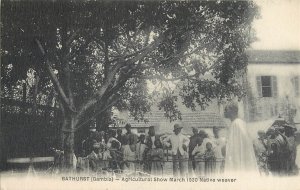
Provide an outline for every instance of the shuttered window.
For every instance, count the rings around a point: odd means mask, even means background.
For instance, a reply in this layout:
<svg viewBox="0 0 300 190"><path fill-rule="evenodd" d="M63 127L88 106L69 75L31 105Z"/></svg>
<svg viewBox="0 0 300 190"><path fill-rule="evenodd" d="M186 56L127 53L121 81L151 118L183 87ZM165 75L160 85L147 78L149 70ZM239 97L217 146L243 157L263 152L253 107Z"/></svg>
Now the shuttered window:
<svg viewBox="0 0 300 190"><path fill-rule="evenodd" d="M261 76L257 76L256 79L257 83L257 87L258 97L262 97L262 89Z"/></svg>
<svg viewBox="0 0 300 190"><path fill-rule="evenodd" d="M276 76L272 76L271 79L272 83L271 87L272 93L272 97L277 97L278 95L277 83L277 79Z"/></svg>
<svg viewBox="0 0 300 190"><path fill-rule="evenodd" d="M278 96L277 83L277 78L274 76L257 76L256 78L257 82L257 86L258 96L261 97L276 97Z"/></svg>

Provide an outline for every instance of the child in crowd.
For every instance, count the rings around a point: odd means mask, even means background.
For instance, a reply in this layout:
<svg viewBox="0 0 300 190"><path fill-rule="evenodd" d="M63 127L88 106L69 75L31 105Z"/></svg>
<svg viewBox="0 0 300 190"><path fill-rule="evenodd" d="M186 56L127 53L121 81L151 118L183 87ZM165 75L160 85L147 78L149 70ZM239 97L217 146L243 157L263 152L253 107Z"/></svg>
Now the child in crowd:
<svg viewBox="0 0 300 190"><path fill-rule="evenodd" d="M197 144L193 151L192 152L193 157L194 155L195 163L195 173L197 177L202 176L204 176L205 172L205 165L204 158L205 148L204 150L202 144L204 144L202 138L198 138L196 142Z"/></svg>
<svg viewBox="0 0 300 190"><path fill-rule="evenodd" d="M136 169L138 171L143 171L143 165L144 153L146 148L145 139L145 135L143 134L142 133L139 137L138 142L136 146L136 162L137 160Z"/></svg>
<svg viewBox="0 0 300 190"><path fill-rule="evenodd" d="M151 169L151 174L155 176L162 176L163 174L163 168L164 162L163 164L164 158L164 154L162 144L160 140L158 139L154 141L155 148L151 150L151 162L152 160Z"/></svg>
<svg viewBox="0 0 300 190"><path fill-rule="evenodd" d="M204 155L205 163L205 175L208 176L213 175L215 171L216 166L216 162L215 153L213 149L212 143L211 142L207 142L206 145L206 150Z"/></svg>

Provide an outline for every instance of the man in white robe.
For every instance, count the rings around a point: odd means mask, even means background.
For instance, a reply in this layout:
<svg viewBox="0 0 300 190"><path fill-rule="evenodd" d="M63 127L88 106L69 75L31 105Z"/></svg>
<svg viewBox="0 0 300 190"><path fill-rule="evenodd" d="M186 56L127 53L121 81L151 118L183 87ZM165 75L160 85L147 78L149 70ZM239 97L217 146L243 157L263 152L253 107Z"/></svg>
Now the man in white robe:
<svg viewBox="0 0 300 190"><path fill-rule="evenodd" d="M224 116L230 119L232 123L228 131L227 143L226 148L225 167L224 172L228 174L229 173L240 173L249 172L259 174L258 169L252 141L247 131L246 124L244 121L238 118L238 106L233 103L225 107Z"/></svg>

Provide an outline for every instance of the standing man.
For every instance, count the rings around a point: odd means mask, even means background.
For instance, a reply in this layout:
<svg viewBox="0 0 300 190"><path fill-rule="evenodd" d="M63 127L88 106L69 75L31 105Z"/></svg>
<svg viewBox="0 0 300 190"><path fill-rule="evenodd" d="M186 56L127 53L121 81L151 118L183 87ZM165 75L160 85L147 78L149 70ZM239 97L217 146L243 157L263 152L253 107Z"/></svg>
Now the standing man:
<svg viewBox="0 0 300 190"><path fill-rule="evenodd" d="M194 155L192 155L192 153L194 149L197 145L197 143L201 137L200 136L198 132L198 129L194 127L192 128L193 136L190 137L189 150L188 152L189 156L189 162L188 167L189 165L188 171L189 169L189 174L192 175L194 170L195 170L196 165L194 157Z"/></svg>
<svg viewBox="0 0 300 190"><path fill-rule="evenodd" d="M175 124L174 127L174 131L173 129L174 134L171 135L165 139L164 140L163 142L168 146L170 146L171 144L172 149L173 169L173 174L176 178L177 177L179 176L179 172L180 170L180 177L185 177L186 175L186 165L185 167L188 157L187 148L189 144L190 141L188 137L187 137L182 134L181 133L182 128L179 124Z"/></svg>
<svg viewBox="0 0 300 190"><path fill-rule="evenodd" d="M135 152L136 150L136 145L138 140L138 136L136 134L132 133L131 128L132 128L130 124L126 124L125 127L126 131L126 135L125 133L124 138L127 140L125 140L128 144L130 147L131 151Z"/></svg>
<svg viewBox="0 0 300 190"><path fill-rule="evenodd" d="M136 147L138 139L138 137L136 134L132 133L131 129L131 125L129 124L127 124L125 125L126 133L124 136L123 143L123 150L124 160L126 163L129 170L133 171L135 167L134 160L135 162L136 151Z"/></svg>
<svg viewBox="0 0 300 190"><path fill-rule="evenodd" d="M146 146L144 157L144 168L145 172L150 173L151 173L151 164L152 166L151 159L151 153L152 149L155 149L156 147L154 142L156 141L160 141L160 136L158 135L156 135L155 128L154 126L150 126L149 128L148 135L146 138L145 142Z"/></svg>
<svg viewBox="0 0 300 190"><path fill-rule="evenodd" d="M154 126L150 126L149 128L148 135L146 139L146 142L145 142L148 147L148 148L152 149L150 148L155 148L155 144L154 143L157 138L159 140L160 139L158 134L157 136L155 130Z"/></svg>
<svg viewBox="0 0 300 190"><path fill-rule="evenodd" d="M228 174L229 173L244 172L251 172L254 174L259 174L254 151L252 140L251 140L246 127L246 123L242 120L238 118L238 107L236 103L231 103L225 107L224 114L225 117L230 119L232 123L229 128L226 149L225 168L224 172Z"/></svg>

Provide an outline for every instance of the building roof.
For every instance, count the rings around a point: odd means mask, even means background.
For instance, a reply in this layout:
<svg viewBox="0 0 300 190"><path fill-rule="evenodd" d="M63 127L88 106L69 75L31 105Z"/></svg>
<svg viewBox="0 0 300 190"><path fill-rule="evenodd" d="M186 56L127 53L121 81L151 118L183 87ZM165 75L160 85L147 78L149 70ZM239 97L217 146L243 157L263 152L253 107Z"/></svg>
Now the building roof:
<svg viewBox="0 0 300 190"><path fill-rule="evenodd" d="M292 50L249 50L248 52L247 50L248 57L248 61L250 64L253 63L270 63L274 64L287 63L300 64L300 51Z"/></svg>
<svg viewBox="0 0 300 190"><path fill-rule="evenodd" d="M211 128L215 126L221 128L225 128L228 124L223 120L221 116L214 112L206 111L194 111L186 112L182 113L182 120L179 120L171 122L164 116L164 112L160 111L153 111L145 116L147 122L134 120L134 118L130 117L129 118L127 122L128 123L130 123L133 128L143 128L148 127L152 125L158 127L160 133L168 133L173 131L173 127L175 123L179 123L184 127L183 129L184 133L188 133L186 134L192 133L192 127L199 128Z"/></svg>

